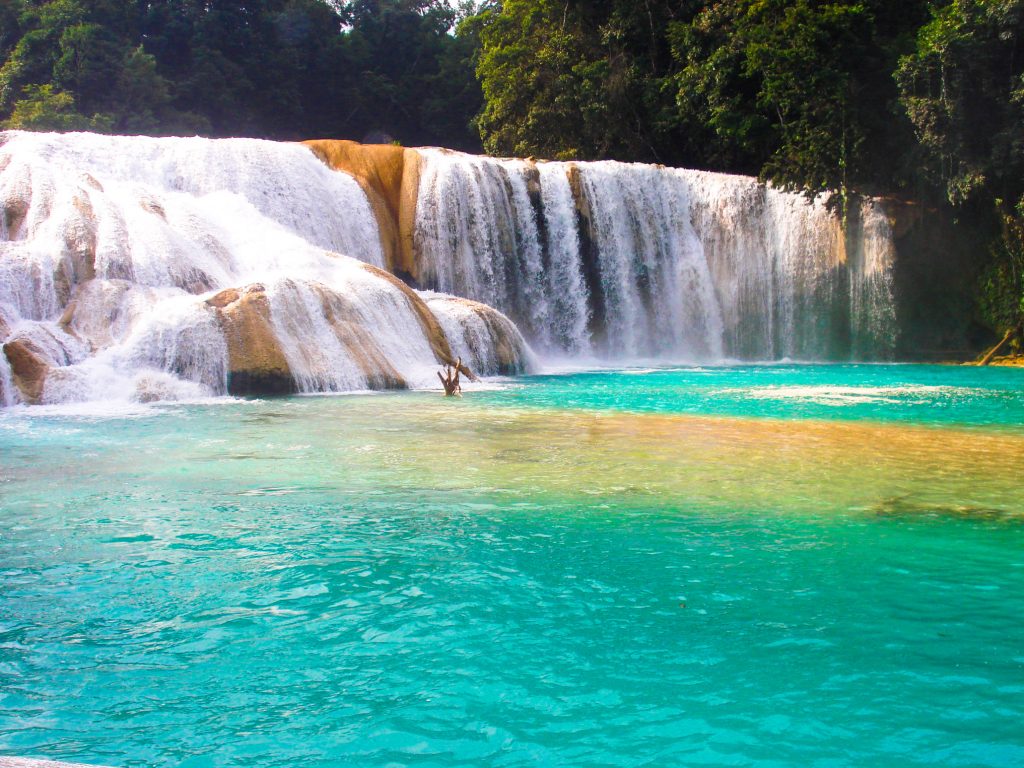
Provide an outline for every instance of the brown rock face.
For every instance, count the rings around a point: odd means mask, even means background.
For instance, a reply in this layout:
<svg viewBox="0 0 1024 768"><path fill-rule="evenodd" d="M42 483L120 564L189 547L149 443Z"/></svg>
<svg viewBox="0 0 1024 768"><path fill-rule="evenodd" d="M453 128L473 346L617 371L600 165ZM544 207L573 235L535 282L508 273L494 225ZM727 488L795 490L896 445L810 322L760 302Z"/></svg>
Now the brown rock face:
<svg viewBox="0 0 1024 768"><path fill-rule="evenodd" d="M518 375L524 373L526 368L526 357L525 350L522 345L522 339L511 322L491 307L474 302L474 310L484 323L488 331L498 363L497 374L502 375Z"/></svg>
<svg viewBox="0 0 1024 768"><path fill-rule="evenodd" d="M22 224L28 212L28 202L20 198L13 198L3 203L2 214L2 219L7 238L12 240L17 238Z"/></svg>
<svg viewBox="0 0 1024 768"><path fill-rule="evenodd" d="M270 318L270 307L264 286L256 284L240 289L227 289L208 299L207 304L215 308L226 338L229 358L227 384L228 392L235 396L292 394L296 391L296 385L286 358L274 333Z"/></svg>
<svg viewBox="0 0 1024 768"><path fill-rule="evenodd" d="M52 368L47 362L45 354L29 341L24 339L17 339L3 344L3 351L11 367L12 380L22 395L25 402L29 404L38 404L41 400L47 376Z"/></svg>
<svg viewBox="0 0 1024 768"><path fill-rule="evenodd" d="M217 312L228 345L228 392L234 395L273 395L290 394L298 391L295 378L271 322L271 309L264 285L254 284L241 288L226 289L207 299L206 303ZM359 305L342 292L335 291L322 284L311 282L306 284L319 298L319 308L341 345L360 368L369 389L404 389L409 385L387 358L359 310ZM451 353L444 332L431 312L415 292L391 274L370 265L360 265L367 271L401 291L414 310L439 361L451 362Z"/></svg>
<svg viewBox="0 0 1024 768"><path fill-rule="evenodd" d="M904 238L915 228L921 224L928 212L919 202L891 197L883 197L879 199L887 215L895 239Z"/></svg>
<svg viewBox="0 0 1024 768"><path fill-rule="evenodd" d="M413 150L391 145L366 145L344 140L311 140L304 143L326 164L333 169L345 172L356 178L367 195L377 219L387 266L391 271L405 279L415 282L418 278L413 241L419 180L419 155Z"/></svg>

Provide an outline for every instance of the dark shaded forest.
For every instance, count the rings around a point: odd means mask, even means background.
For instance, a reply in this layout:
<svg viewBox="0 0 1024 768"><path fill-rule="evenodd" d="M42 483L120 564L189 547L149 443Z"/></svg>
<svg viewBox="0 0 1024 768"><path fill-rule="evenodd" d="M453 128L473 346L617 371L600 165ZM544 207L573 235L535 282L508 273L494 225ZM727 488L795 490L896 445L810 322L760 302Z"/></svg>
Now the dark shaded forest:
<svg viewBox="0 0 1024 768"><path fill-rule="evenodd" d="M331 3L314 0L171 0L164 2L137 2L130 0L0 0L0 117L8 127L163 135L246 136L288 140L315 137L400 141L407 144L442 144L479 152L481 143L470 122L482 103L474 74L475 39L452 33L459 17L455 10L437 0Z"/></svg>
<svg viewBox="0 0 1024 768"><path fill-rule="evenodd" d="M786 188L829 194L841 210L851 192L896 196L934 207L982 232L973 263L977 321L999 333L1016 328L1019 346L1024 312L1024 0L513 0L457 3L440 0L256 0L133 2L126 0L0 0L0 121L7 128L275 138L343 138L563 159L621 159L753 174Z"/></svg>

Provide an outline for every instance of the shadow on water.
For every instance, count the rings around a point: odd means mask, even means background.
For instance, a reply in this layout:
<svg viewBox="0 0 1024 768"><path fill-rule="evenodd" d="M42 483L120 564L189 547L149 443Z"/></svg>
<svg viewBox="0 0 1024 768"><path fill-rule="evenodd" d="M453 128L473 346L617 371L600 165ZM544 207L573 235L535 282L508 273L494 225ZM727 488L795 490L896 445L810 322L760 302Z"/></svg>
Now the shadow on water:
<svg viewBox="0 0 1024 768"><path fill-rule="evenodd" d="M890 518L921 519L932 519L936 520L952 518L982 522L990 522L994 521L1018 524L1024 523L1024 518L1005 509L964 504L933 504L917 502L906 496L895 496L878 502L870 507L871 513L879 517Z"/></svg>
<svg viewBox="0 0 1024 768"><path fill-rule="evenodd" d="M247 415L241 419L242 423L249 424L271 424L284 421L292 421L300 417L301 414L281 411L277 412L272 411Z"/></svg>

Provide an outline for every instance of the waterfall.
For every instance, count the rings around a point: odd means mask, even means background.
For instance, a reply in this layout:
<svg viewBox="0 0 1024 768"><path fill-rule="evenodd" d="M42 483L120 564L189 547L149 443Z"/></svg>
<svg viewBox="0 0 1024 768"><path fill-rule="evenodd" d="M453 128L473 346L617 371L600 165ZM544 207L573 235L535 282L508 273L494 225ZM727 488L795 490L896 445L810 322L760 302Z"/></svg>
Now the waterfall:
<svg viewBox="0 0 1024 768"><path fill-rule="evenodd" d="M449 342L453 357L461 360L473 370L490 371L505 375L515 375L525 373L531 367L533 353L517 328L510 319L486 305L459 297L422 290L420 295L438 320Z"/></svg>
<svg viewBox="0 0 1024 768"><path fill-rule="evenodd" d="M145 401L266 392L316 392L434 385L434 372L450 350L436 319L413 291L379 269L385 263L378 223L364 190L353 176L331 170L303 145L241 139L217 140L7 132L0 135L0 405L110 400Z"/></svg>
<svg viewBox="0 0 1024 768"><path fill-rule="evenodd" d="M888 216L880 204L873 200L865 200L858 209L861 225L855 232L859 242L851 249L854 259L850 298L854 323L852 330L853 354L859 357L881 356L890 357L894 350L894 336L893 329L897 327L896 308L893 286L893 271L896 255L892 230Z"/></svg>
<svg viewBox="0 0 1024 768"><path fill-rule="evenodd" d="M0 405L102 400L157 400L230 394L301 393L431 386L439 363L460 356L482 374L515 374L531 369L534 349L543 359L594 362L662 361L888 359L894 346L893 236L881 202L863 199L846 212L846 226L824 201L772 189L750 178L616 162L568 163L476 157L434 148L390 154L346 145L348 172L337 172L305 145L243 139L153 138L0 132ZM388 264L413 281L420 294L382 269Z"/></svg>
<svg viewBox="0 0 1024 768"><path fill-rule="evenodd" d="M270 287L269 296L274 328L300 392L334 392L371 389L408 383L420 386L432 383L437 363L408 297L374 276L360 270L353 270L347 277L347 291L333 291L323 284L289 279Z"/></svg>
<svg viewBox="0 0 1024 768"><path fill-rule="evenodd" d="M613 361L648 359L705 361L723 359L887 359L896 334L892 287L893 246L887 220L876 201L859 202L845 234L839 216L822 201L773 189L746 177L614 162L556 163L474 157L441 150L423 150L415 236L423 286L492 304L514 320L532 345L547 356L578 358L593 355Z"/></svg>
<svg viewBox="0 0 1024 768"><path fill-rule="evenodd" d="M13 405L17 402L14 385L11 373L11 368L5 356L0 355L0 407L7 407Z"/></svg>

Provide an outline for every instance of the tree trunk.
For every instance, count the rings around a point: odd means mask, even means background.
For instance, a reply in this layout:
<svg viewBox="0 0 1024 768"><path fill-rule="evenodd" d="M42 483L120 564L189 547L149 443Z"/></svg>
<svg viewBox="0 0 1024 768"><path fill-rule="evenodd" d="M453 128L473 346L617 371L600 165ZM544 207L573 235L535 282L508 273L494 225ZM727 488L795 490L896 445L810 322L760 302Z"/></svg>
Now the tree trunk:
<svg viewBox="0 0 1024 768"><path fill-rule="evenodd" d="M461 397L460 371L465 369L468 375L472 377L472 373L462 365L461 357L454 365L446 365L444 373L436 372L442 384L445 392L446 397L458 396Z"/></svg>
<svg viewBox="0 0 1024 768"><path fill-rule="evenodd" d="M1017 329L1011 327L1006 333L1000 342L993 347L976 365L985 366L989 365L991 361L998 353L1009 341L1013 336Z"/></svg>

